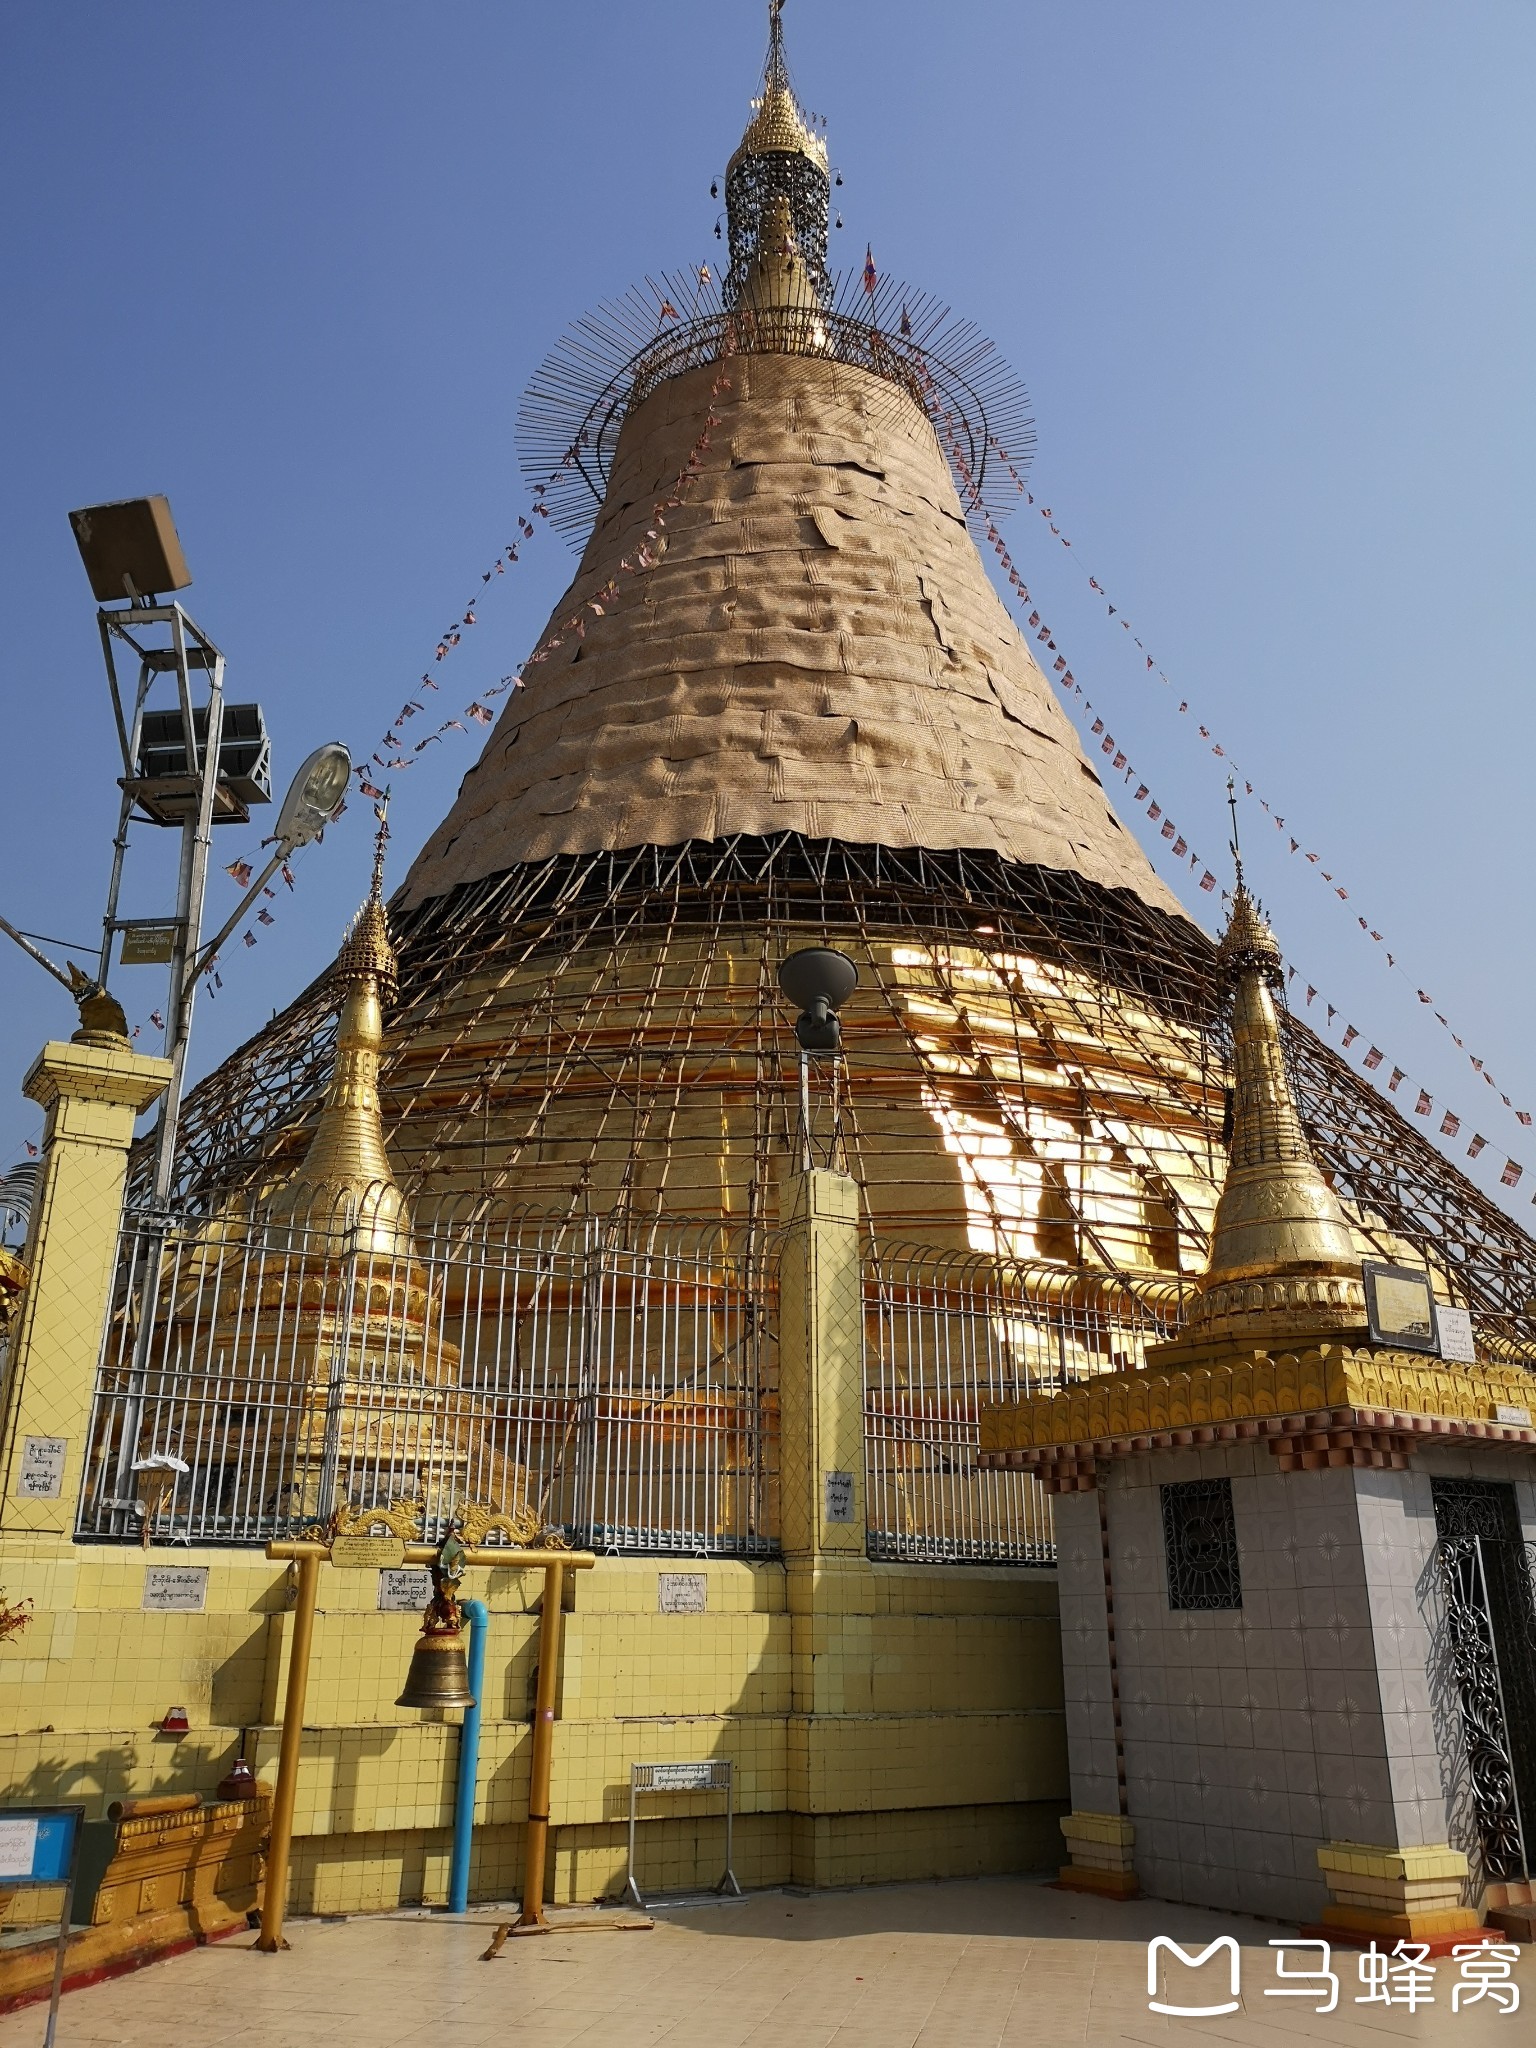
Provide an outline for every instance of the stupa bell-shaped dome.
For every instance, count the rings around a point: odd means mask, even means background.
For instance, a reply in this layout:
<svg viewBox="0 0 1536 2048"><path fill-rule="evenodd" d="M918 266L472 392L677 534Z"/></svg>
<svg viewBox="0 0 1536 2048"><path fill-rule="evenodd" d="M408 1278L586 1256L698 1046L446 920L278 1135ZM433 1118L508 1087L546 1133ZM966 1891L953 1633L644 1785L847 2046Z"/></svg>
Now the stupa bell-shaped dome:
<svg viewBox="0 0 1536 2048"><path fill-rule="evenodd" d="M988 582L934 429L902 388L854 365L806 354L739 354L723 366L706 365L666 381L625 419L608 487L575 580L556 606L542 641L561 643L525 675L449 813L409 872L404 899L411 905L520 862L627 847L789 832L891 848L973 849L1073 873L1172 913L1178 905L1119 821L1022 636ZM685 502L667 515L665 555L640 578L620 566L645 551L656 502L669 496L693 459L698 465ZM581 637L560 629L575 614L585 619Z"/></svg>
<svg viewBox="0 0 1536 2048"><path fill-rule="evenodd" d="M383 1133L419 1233L435 1199L592 1221L612 1242L682 1217L767 1242L798 1146L797 1051L776 968L799 945L835 946L858 966L836 1078L840 1144L877 1242L1035 1262L1034 1286L1087 1292L1119 1274L1176 1295L1209 1268L1241 1289L1265 1283L1244 1249L1276 1184L1266 1148L1280 1147L1293 1253L1347 1323L1358 1257L1462 1244L1465 1298L1503 1299L1512 1272L1536 1277L1531 1243L1273 997L1274 943L1252 905L1239 903L1219 957L1122 824L1025 636L996 593L967 523L1002 417L925 337L934 332L873 269L835 288L826 270L829 176L825 144L792 95L775 6L761 94L725 177L731 263L719 287L626 306L623 347L561 413L559 366L537 396L555 409L546 451L596 509L578 566L475 762L391 906L401 989L386 1050L369 1004L387 984L377 904L354 933L360 978L331 1053L331 992L311 989L195 1093L183 1121L183 1188L253 1185L300 1167L314 1131ZM1228 1171L1220 1137L1227 1072L1218 998L1237 979L1237 1089L1259 1179ZM635 309L659 325L634 351Z"/></svg>

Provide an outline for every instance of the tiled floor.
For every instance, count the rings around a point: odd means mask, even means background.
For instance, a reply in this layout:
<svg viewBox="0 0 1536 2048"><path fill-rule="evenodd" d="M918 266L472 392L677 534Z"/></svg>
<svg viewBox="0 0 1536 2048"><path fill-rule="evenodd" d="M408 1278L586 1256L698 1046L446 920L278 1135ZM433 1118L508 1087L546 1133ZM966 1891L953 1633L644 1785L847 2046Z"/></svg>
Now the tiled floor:
<svg viewBox="0 0 1536 2048"><path fill-rule="evenodd" d="M1265 1997L1275 1980L1271 1924L1147 1902L1113 1907L1024 1881L989 1880L804 1896L774 1893L696 1910L663 1912L652 1931L575 1933L511 1942L493 1962L480 1962L495 1914L478 1907L466 1924L431 1915L294 1923L290 1954L261 1957L241 1937L66 1998L60 2017L58 2048L205 2048L405 2048L880 2048L1042 2048L1192 2041L1280 2048L1289 2040L1374 2048L1395 2040L1469 2048L1527 2041L1536 2002L1536 1950L1524 1950L1513 1968L1523 2007L1507 2016L1486 2000L1450 2010L1458 1964L1439 1965L1434 2005L1415 2011L1353 2002L1362 1990L1353 1953L1336 1951L1341 1997L1336 2011L1319 2016L1313 2000ZM1207 2020L1161 2016L1148 2011L1147 1942L1162 1933L1197 1951L1219 1934L1242 1942L1242 2008ZM1180 2005L1226 1998L1224 1957L1195 1974L1174 1962L1162 1999ZM43 2008L33 2007L0 2020L0 2048L30 2048L42 2038Z"/></svg>

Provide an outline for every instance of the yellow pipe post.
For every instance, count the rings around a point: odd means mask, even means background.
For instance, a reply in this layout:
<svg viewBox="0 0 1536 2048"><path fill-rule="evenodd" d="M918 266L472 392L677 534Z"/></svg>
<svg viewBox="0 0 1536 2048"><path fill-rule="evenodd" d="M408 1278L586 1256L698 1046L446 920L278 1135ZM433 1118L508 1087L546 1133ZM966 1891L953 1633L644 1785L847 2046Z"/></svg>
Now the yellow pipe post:
<svg viewBox="0 0 1536 2048"><path fill-rule="evenodd" d="M282 1931L288 1884L298 1763L320 1564L330 1560L329 1544L296 1539L268 1543L265 1555L274 1562L298 1562L300 1575L263 1896L262 1923L255 1949L272 1954L287 1947ZM466 1549L465 1562L468 1567L506 1569L537 1567L545 1571L545 1591L540 1629L540 1661L530 1775L530 1805L522 1925L544 1929L543 1884L549 1813L549 1794L564 1571L594 1569L595 1554L479 1546ZM436 1545L406 1544L402 1562L428 1566L440 1556Z"/></svg>
<svg viewBox="0 0 1536 2048"><path fill-rule="evenodd" d="M325 1552L320 1545L306 1546L298 1561L299 1578L270 1839L263 1897L261 1928L255 1948L271 1954L288 1947L282 1932L287 1892L298 1764L320 1564Z"/></svg>
<svg viewBox="0 0 1536 2048"><path fill-rule="evenodd" d="M545 1873L548 1837L555 1703L560 1661L563 1570L560 1562L547 1565L539 1635L539 1657L532 1742L522 1910L516 1925L520 1929L546 1929L544 1910Z"/></svg>

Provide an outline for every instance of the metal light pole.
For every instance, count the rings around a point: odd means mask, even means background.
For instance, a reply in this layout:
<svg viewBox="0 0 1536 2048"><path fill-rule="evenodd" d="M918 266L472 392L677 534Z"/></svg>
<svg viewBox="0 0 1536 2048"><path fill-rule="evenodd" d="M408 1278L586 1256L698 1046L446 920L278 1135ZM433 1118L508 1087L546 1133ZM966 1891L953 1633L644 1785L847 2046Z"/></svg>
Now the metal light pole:
<svg viewBox="0 0 1536 2048"><path fill-rule="evenodd" d="M337 741L320 747L305 760L281 808L275 838L277 850L209 946L200 938L214 826L249 822L252 805L270 803L270 750L260 706L224 703L224 655L174 598L163 603L155 593L184 589L191 581L166 499L158 496L85 508L69 516L98 606L98 623L123 771L98 978L105 986L117 934L124 935L120 959L138 964L169 963L165 1032L173 1078L162 1097L154 1135L150 1203L154 1225L145 1251L144 1299L116 1458L116 1522L123 1523L131 1511L149 1351L174 1179L176 1147L197 981L283 860L321 834L347 787L351 769L349 751ZM126 858L134 823L181 829L176 908L172 918L125 918L119 915ZM161 676L175 682L175 709L150 709L147 700ZM138 662L138 674L130 696L118 671L121 655ZM205 701L194 702L195 673L207 680Z"/></svg>

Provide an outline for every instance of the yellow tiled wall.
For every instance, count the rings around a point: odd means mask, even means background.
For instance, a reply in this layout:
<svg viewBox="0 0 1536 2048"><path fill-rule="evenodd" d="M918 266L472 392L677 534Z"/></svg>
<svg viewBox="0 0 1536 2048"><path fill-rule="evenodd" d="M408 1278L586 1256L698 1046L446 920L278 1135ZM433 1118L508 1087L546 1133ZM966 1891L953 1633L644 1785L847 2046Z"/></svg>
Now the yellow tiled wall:
<svg viewBox="0 0 1536 2048"><path fill-rule="evenodd" d="M736 1871L744 1886L796 1881L840 1882L1048 1867L1060 1858L1055 1823L1067 1800L1054 1574L1024 1569L905 1567L842 1559L800 1621L819 1711L797 1711L789 1576L778 1563L604 1559L576 1582L576 1609L566 1615L561 1717L555 1743L553 1895L565 1901L615 1894L623 1879L630 1763L729 1758L736 1764ZM246 1728L257 1773L272 1780L289 1631L285 1569L249 1552L49 1545L34 1537L0 1540L0 1586L37 1604L32 1628L0 1649L0 1795L19 1801L80 1797L96 1819L112 1798L167 1790L213 1791ZM292 1897L295 1910L356 1911L445 1896L458 1717L430 1717L394 1706L417 1627L413 1616L377 1613L372 1573L322 1571L299 1781ZM520 1881L540 1575L473 1571L464 1590L491 1606L472 1897L509 1897ZM642 1805L641 1879L652 1890L712 1885L724 1863L719 1801L691 1795ZM197 1615L142 1611L148 1564L207 1565L207 1610ZM700 1571L708 1583L703 1615L660 1614L658 1573ZM155 1724L171 1706L187 1708L188 1735L162 1736Z"/></svg>

